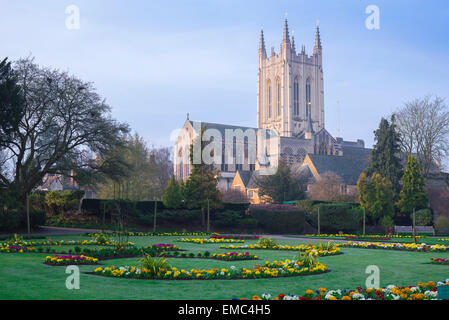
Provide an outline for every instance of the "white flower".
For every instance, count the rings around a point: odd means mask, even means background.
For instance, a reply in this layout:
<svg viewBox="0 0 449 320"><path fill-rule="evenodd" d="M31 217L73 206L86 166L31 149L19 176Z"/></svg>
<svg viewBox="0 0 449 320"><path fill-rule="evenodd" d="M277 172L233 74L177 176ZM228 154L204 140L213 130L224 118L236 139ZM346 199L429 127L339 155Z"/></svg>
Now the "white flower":
<svg viewBox="0 0 449 320"><path fill-rule="evenodd" d="M271 298L271 294L265 294L265 293L261 295L261 298L265 300L270 300Z"/></svg>
<svg viewBox="0 0 449 320"><path fill-rule="evenodd" d="M411 286L410 291L413 292L419 291L419 288L415 286L416 287L412 287Z"/></svg>
<svg viewBox="0 0 449 320"><path fill-rule="evenodd" d="M395 288L397 286L393 285L388 285L387 288L388 289L390 290Z"/></svg>
<svg viewBox="0 0 449 320"><path fill-rule="evenodd" d="M356 293L352 295L352 299L355 300L365 300L365 296L363 294L359 293Z"/></svg>
<svg viewBox="0 0 449 320"><path fill-rule="evenodd" d="M299 297L294 295L286 295L285 297L284 295L284 300L299 300Z"/></svg>
<svg viewBox="0 0 449 320"><path fill-rule="evenodd" d="M424 295L426 295L424 296L430 298L434 298L438 297L438 293L437 291L433 291L427 290L429 291L425 291Z"/></svg>
<svg viewBox="0 0 449 320"><path fill-rule="evenodd" d="M394 300L399 300L401 297L399 295L395 295L393 294L392 296Z"/></svg>

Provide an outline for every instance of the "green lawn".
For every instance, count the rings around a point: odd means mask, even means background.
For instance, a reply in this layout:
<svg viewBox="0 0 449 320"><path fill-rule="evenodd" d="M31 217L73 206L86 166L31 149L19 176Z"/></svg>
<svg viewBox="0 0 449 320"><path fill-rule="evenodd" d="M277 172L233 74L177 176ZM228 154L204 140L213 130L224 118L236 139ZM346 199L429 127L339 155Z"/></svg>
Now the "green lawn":
<svg viewBox="0 0 449 320"><path fill-rule="evenodd" d="M96 266L81 266L80 290L68 290L65 286L65 267L55 267L42 264L46 254L34 253L12 254L0 253L0 299L218 299L249 298L255 294L269 293L273 294L286 293L302 295L305 290L323 287L330 289L350 289L364 285L366 279L365 268L369 265L377 265L380 269L381 287L389 284L404 285L414 285L419 281L438 281L449 278L449 266L428 264L431 257L439 257L448 258L449 254L437 253L403 252L393 251L342 248L343 255L320 258L320 262L327 264L331 272L320 275L272 279L242 280L214 280L204 281L186 280L182 281L121 279L102 277L84 273L95 270ZM259 250L248 250L260 257L261 261L236 261L232 262L200 259L168 259L170 265L182 268L205 268L239 266L251 267L256 263L295 257L295 252ZM220 244L206 244L202 245L174 242L177 237L134 237L129 240L140 246L161 243L173 243L190 252L206 251L217 252L227 252L231 250L219 249ZM137 258L102 261L106 265L132 265L138 263ZM71 235L67 236L53 236L52 240L76 240L87 239L87 237ZM282 244L298 244L302 242L293 239L278 241ZM245 243L255 243L255 241L245 241Z"/></svg>
<svg viewBox="0 0 449 320"><path fill-rule="evenodd" d="M374 240L362 240L358 239L350 240L344 238L346 237L324 237L316 236L294 235L287 235L284 237L301 238L319 239L326 240L332 240L355 241L379 242L392 242L409 243L413 243L415 239L408 237L398 238L392 237L388 240L372 239ZM449 236L423 236L422 238L418 238L417 241L418 243L435 244L449 245L449 241L438 241L438 239L449 239Z"/></svg>

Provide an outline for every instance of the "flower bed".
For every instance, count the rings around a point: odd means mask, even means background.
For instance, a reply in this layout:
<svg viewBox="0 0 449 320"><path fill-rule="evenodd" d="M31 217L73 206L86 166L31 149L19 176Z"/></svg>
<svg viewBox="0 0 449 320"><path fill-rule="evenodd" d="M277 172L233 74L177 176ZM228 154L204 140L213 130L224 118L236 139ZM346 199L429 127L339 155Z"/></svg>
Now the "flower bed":
<svg viewBox="0 0 449 320"><path fill-rule="evenodd" d="M338 246L356 248L369 249L373 249L396 250L405 251L426 252L449 252L449 246L441 245L438 244L434 245L421 244L409 243L390 243L368 242L354 242L350 241L346 243L340 243L336 245Z"/></svg>
<svg viewBox="0 0 449 320"><path fill-rule="evenodd" d="M64 240L56 241L50 240L40 242L32 241L11 241L0 243L0 246L14 245L19 246L47 247L54 246L64 246L77 245L81 245L88 246L86 245L99 246L134 246L133 242L122 243L114 241L110 241L102 242L94 240L72 240L66 241Z"/></svg>
<svg viewBox="0 0 449 320"><path fill-rule="evenodd" d="M258 258L258 256L251 254L247 252L242 253L230 252L228 253L223 253L215 254L215 253L211 256L215 258L215 259L228 261L241 260L257 260Z"/></svg>
<svg viewBox="0 0 449 320"><path fill-rule="evenodd" d="M188 242L198 244L217 243L244 243L244 240L230 239L216 239L212 238L208 239L198 238L183 238L175 240L178 242Z"/></svg>
<svg viewBox="0 0 449 320"><path fill-rule="evenodd" d="M299 264L292 263L287 260L283 265L271 268L266 266L257 267L253 269L242 268L238 269L232 265L231 268L218 268L197 270L197 269L186 270L182 269L180 270L175 267L162 268L160 272L152 273L151 270L134 266L114 267L116 266L102 268L102 266L94 270L94 274L111 277L145 279L166 280L220 280L243 279L273 278L282 277L302 276L307 275L320 274L328 271L325 264L317 263L311 268L304 267Z"/></svg>
<svg viewBox="0 0 449 320"><path fill-rule="evenodd" d="M140 248L134 247L125 247L107 248L103 248L96 250L95 249L91 250L87 248L83 250L84 253L97 258L101 260L107 259L122 258L126 258L140 256L143 254L147 254L152 256L160 255L165 252L172 251L179 251L183 249L175 245L169 244L157 244Z"/></svg>
<svg viewBox="0 0 449 320"><path fill-rule="evenodd" d="M98 264L98 260L97 258L81 255L77 255L75 256L71 255L67 255L61 256L55 255L54 257L48 256L46 258L44 264L55 266L77 265L94 265Z"/></svg>
<svg viewBox="0 0 449 320"><path fill-rule="evenodd" d="M431 258L431 263L436 264L438 264L449 265L449 259L439 258Z"/></svg>
<svg viewBox="0 0 449 320"><path fill-rule="evenodd" d="M391 240L391 237L375 236L346 236L345 239L348 240L356 240L367 241L371 240L384 241Z"/></svg>
<svg viewBox="0 0 449 320"><path fill-rule="evenodd" d="M246 240L257 240L261 238L261 236L252 236L234 235L211 235L210 238L217 239L229 239Z"/></svg>
<svg viewBox="0 0 449 320"><path fill-rule="evenodd" d="M396 239L407 238L413 238L413 235L402 235L400 234L396 235L392 234L384 235L368 235L362 236L364 235L346 234L322 234L318 235L314 234L306 234L305 237L316 238L344 238L348 237L359 238L370 238L377 239L381 240L383 238L387 238L392 239L392 238ZM421 238L425 236L420 235L416 235L416 238Z"/></svg>
<svg viewBox="0 0 449 320"><path fill-rule="evenodd" d="M142 232L121 232L123 233L115 232L110 232L112 233L108 233L108 235L113 236L203 236L216 235L220 235L217 233L195 232L170 232L157 233L150 232L152 233ZM96 237L100 235L100 233L89 233L85 234L91 237Z"/></svg>
<svg viewBox="0 0 449 320"><path fill-rule="evenodd" d="M0 252L3 253L22 253L37 252L35 247L19 245L6 245L0 244Z"/></svg>
<svg viewBox="0 0 449 320"><path fill-rule="evenodd" d="M320 288L316 290L307 290L304 295L280 294L274 297L270 294L254 295L251 300L438 300L438 291L437 286L449 285L449 279L437 284L432 281L425 283L419 282L417 286L399 287L394 285L390 285L385 288L377 289L373 289L369 288L365 289L359 287L353 290L328 290L325 288Z"/></svg>
<svg viewBox="0 0 449 320"><path fill-rule="evenodd" d="M339 247L335 247L335 248L331 250L327 250L319 249L318 247L310 245L301 245L297 246L283 245L277 245L269 247L265 246L262 246L258 244L252 244L248 245L241 246L237 245L223 245L219 248L227 249L244 250L248 249L255 250L274 250L295 251L299 251L311 254L315 256L329 256L341 254L341 251Z"/></svg>
<svg viewBox="0 0 449 320"><path fill-rule="evenodd" d="M158 256L162 257L171 258L186 258L205 259L209 259L229 261L240 260L257 260L258 256L247 253L234 253L236 252L228 253L214 253L212 254L208 251L195 253L191 252L190 253L184 252L175 251L173 252L167 251L165 252L161 252Z"/></svg>

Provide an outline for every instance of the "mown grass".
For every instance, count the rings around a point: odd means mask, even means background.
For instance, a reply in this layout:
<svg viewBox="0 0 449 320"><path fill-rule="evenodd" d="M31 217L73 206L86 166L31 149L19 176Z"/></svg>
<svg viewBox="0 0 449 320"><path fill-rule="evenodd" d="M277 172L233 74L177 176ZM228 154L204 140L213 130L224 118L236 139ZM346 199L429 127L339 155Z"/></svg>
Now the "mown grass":
<svg viewBox="0 0 449 320"><path fill-rule="evenodd" d="M350 289L364 285L368 275L365 271L368 265L377 265L380 269L380 277L381 287L389 284L404 285L414 285L419 281L438 281L449 278L449 266L428 264L431 257L439 257L448 258L449 254L435 253L406 252L343 248L343 255L320 258L320 262L326 263L331 272L320 275L273 279L239 280L181 281L122 279L102 277L86 273L93 271L97 266L81 266L80 290L67 290L65 284L67 276L65 267L55 267L42 264L46 253L0 254L0 299L218 299L249 298L255 294L269 293L273 294L290 293L301 295L308 289L323 287L330 289ZM291 258L295 256L296 252L269 250L248 250L262 259L258 261L226 261L199 259L168 259L170 265L186 269L228 268L233 265L237 267L253 267L255 263ZM220 249L220 244L198 244L175 242L178 237L132 237L128 239L140 246L162 243L173 243L190 252L227 252L232 250ZM118 266L138 264L138 258L104 260L102 264ZM89 239L85 236L69 235L65 236L53 236L52 240L78 240ZM308 242L289 239L278 242L292 245ZM245 243L255 243L255 241L245 241Z"/></svg>

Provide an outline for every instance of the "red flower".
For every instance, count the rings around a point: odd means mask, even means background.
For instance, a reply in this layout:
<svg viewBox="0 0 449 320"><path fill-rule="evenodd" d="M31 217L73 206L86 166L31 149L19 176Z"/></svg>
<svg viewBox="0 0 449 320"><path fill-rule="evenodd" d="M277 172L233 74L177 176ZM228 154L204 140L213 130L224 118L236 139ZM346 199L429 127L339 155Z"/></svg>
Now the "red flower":
<svg viewBox="0 0 449 320"><path fill-rule="evenodd" d="M282 300L285 296L285 294L280 294L278 295L279 299L281 299Z"/></svg>

